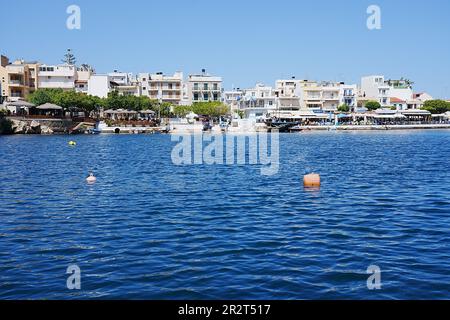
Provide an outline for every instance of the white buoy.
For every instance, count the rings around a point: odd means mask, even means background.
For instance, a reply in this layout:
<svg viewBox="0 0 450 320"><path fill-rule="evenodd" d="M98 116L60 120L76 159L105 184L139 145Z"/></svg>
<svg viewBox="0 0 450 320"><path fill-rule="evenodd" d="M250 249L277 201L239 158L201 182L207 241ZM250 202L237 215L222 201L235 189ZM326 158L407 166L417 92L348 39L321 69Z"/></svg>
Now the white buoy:
<svg viewBox="0 0 450 320"><path fill-rule="evenodd" d="M97 179L96 178L93 173L90 173L89 177L86 178L86 181L89 183L95 183Z"/></svg>

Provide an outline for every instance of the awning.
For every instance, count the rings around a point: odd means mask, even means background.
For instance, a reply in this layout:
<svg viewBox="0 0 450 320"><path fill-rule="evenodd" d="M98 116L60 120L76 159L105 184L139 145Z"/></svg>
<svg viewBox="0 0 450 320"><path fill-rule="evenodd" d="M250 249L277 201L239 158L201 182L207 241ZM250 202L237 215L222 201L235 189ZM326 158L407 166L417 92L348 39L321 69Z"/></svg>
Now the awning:
<svg viewBox="0 0 450 320"><path fill-rule="evenodd" d="M60 106L54 104L48 103L41 105L37 107L36 108L36 109L43 110L60 110L64 109Z"/></svg>
<svg viewBox="0 0 450 320"><path fill-rule="evenodd" d="M400 113L406 116L431 116L431 112L424 110L414 109L410 109L412 110L406 110L400 111Z"/></svg>
<svg viewBox="0 0 450 320"><path fill-rule="evenodd" d="M5 104L8 106L23 107L27 108L31 108L35 107L35 105L26 101L21 100L17 100L19 101L12 102Z"/></svg>

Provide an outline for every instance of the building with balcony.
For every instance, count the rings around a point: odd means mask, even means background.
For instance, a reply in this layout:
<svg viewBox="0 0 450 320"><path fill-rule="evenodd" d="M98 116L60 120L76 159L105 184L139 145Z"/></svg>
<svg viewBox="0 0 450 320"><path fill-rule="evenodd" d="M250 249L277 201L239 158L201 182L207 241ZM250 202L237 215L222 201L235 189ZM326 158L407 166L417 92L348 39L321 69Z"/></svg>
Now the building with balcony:
<svg viewBox="0 0 450 320"><path fill-rule="evenodd" d="M387 107L391 106L390 100L391 94L391 88L385 81L384 76L369 76L361 78L361 89L360 93L361 97L361 101L368 101L372 100L380 103L382 107Z"/></svg>
<svg viewBox="0 0 450 320"><path fill-rule="evenodd" d="M187 94L186 95L187 100L182 104L187 104L189 105L193 103L199 102L222 101L222 78L220 77L208 75L205 70L202 70L202 74L196 75L189 75L186 85Z"/></svg>
<svg viewBox="0 0 450 320"><path fill-rule="evenodd" d="M30 93L34 92L37 88L36 76L39 65L37 62L26 62L23 60L17 60L12 63L11 64L6 56L1 56L0 73L0 83L1 87L0 92L2 101L6 100L11 101L23 100L27 98Z"/></svg>
<svg viewBox="0 0 450 320"><path fill-rule="evenodd" d="M180 105L183 97L183 72L177 72L171 76L167 76L160 72L155 74L143 73L138 74L138 80L140 88L140 94L149 98L163 102L169 103L173 105Z"/></svg>
<svg viewBox="0 0 450 320"><path fill-rule="evenodd" d="M75 90L75 83L77 75L77 68L73 65L63 64L61 65L40 65L38 75L38 88L49 88L69 90Z"/></svg>
<svg viewBox="0 0 450 320"><path fill-rule="evenodd" d="M130 74L114 72L112 73L102 75L98 74L91 75L88 80L87 90L87 94L95 96L102 98L106 98L108 94L114 91L121 95L127 95L140 96L140 90L139 83Z"/></svg>
<svg viewBox="0 0 450 320"><path fill-rule="evenodd" d="M88 82L90 78L94 73L94 71L89 69L82 68L78 68L76 72L75 87L76 92L86 93L87 95L88 91Z"/></svg>
<svg viewBox="0 0 450 320"><path fill-rule="evenodd" d="M230 107L230 112L234 112L240 109L240 102L244 94L244 91L238 88L233 90L228 91L224 91L222 95L222 102Z"/></svg>
<svg viewBox="0 0 450 320"><path fill-rule="evenodd" d="M358 100L357 102L358 94L358 87L356 84L352 85L341 84L340 89L340 101L339 105L347 105L350 109L350 111L355 111L358 105Z"/></svg>
<svg viewBox="0 0 450 320"><path fill-rule="evenodd" d="M244 90L242 96L239 101L239 109L242 110L247 118L252 118L263 117L277 110L278 106L278 98L273 88L259 83L253 88Z"/></svg>
<svg viewBox="0 0 450 320"><path fill-rule="evenodd" d="M109 92L116 91L119 95L128 96L126 95L139 96L140 94L140 88L139 83L137 78L133 76L134 75L130 73L120 72L114 69L114 72L107 74L108 78L108 82Z"/></svg>

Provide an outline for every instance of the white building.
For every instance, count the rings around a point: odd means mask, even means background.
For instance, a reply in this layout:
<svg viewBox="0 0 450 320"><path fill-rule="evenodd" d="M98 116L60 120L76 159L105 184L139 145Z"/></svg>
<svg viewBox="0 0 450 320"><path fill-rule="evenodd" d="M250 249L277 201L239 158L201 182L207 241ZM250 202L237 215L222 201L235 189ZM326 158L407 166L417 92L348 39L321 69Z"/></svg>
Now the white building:
<svg viewBox="0 0 450 320"><path fill-rule="evenodd" d="M401 79L399 80L389 80L385 81L385 85L386 83L390 88L390 98L394 98L394 97L404 101L408 101L414 99L413 95L412 84L407 80Z"/></svg>
<svg viewBox="0 0 450 320"><path fill-rule="evenodd" d="M318 87L322 89L322 110L332 112L337 111L338 108L342 99L341 95L340 97L341 91L341 85L343 85L343 83L328 82L324 82Z"/></svg>
<svg viewBox="0 0 450 320"><path fill-rule="evenodd" d="M380 103L382 107L390 107L390 102L391 92L390 94L391 87L385 83L385 79L384 76L368 76L361 79L361 91L360 93L362 98L366 100L372 100L376 101Z"/></svg>
<svg viewBox="0 0 450 320"><path fill-rule="evenodd" d="M271 113L277 109L278 98L273 88L269 86L265 86L264 84L256 84L255 88L243 90L245 91L239 103L239 109L244 111L246 118L252 118L263 117Z"/></svg>
<svg viewBox="0 0 450 320"><path fill-rule="evenodd" d="M133 75L130 73L120 72L116 70L113 70L115 71L107 74L110 80L118 85L122 85L127 86L131 84L133 80Z"/></svg>
<svg viewBox="0 0 450 320"><path fill-rule="evenodd" d="M91 70L84 70L78 69L76 73L75 87L75 91L83 93L88 93L88 82L93 73Z"/></svg>
<svg viewBox="0 0 450 320"><path fill-rule="evenodd" d="M244 94L243 90L237 89L236 89L228 91L224 91L222 95L222 102L229 106L231 111L232 112L236 112L235 111L240 109L240 102Z"/></svg>
<svg viewBox="0 0 450 320"><path fill-rule="evenodd" d="M77 74L76 66L72 65L62 64L64 65L47 66L49 65L42 65L39 67L38 78L38 88L58 88L70 90L71 89L75 89L75 82Z"/></svg>
<svg viewBox="0 0 450 320"><path fill-rule="evenodd" d="M187 89L186 96L187 100L183 104L190 104L198 102L221 101L222 87L222 78L214 76L207 74L205 70L202 70L202 74L198 75L189 75L187 82L186 91Z"/></svg>
<svg viewBox="0 0 450 320"><path fill-rule="evenodd" d="M125 95L140 96L140 86L138 81L131 73L119 72L116 69L113 73L107 73L109 81L110 91L117 91L121 95Z"/></svg>
<svg viewBox="0 0 450 320"><path fill-rule="evenodd" d="M183 97L183 72L177 72L171 76L167 76L160 72L155 74L145 73L139 73L138 78L141 95L149 97L151 99L158 100L162 102L166 102L175 105L180 105Z"/></svg>
<svg viewBox="0 0 450 320"><path fill-rule="evenodd" d="M350 111L354 111L357 107L358 87L356 84L350 85L342 84L340 87L340 105L346 105L350 107Z"/></svg>
<svg viewBox="0 0 450 320"><path fill-rule="evenodd" d="M112 90L111 83L110 79L108 75L93 75L89 78L88 83L88 89L87 93L90 95L95 96L102 98L107 98L108 94Z"/></svg>

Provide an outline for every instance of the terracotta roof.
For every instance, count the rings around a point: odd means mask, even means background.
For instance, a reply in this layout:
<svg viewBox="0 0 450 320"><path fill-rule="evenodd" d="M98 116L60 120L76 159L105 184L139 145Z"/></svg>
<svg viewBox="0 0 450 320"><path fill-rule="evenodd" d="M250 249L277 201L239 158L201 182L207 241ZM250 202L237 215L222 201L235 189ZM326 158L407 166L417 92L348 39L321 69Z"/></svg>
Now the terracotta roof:
<svg viewBox="0 0 450 320"><path fill-rule="evenodd" d="M394 103L403 103L407 101L405 101L395 97L393 97L392 99L391 97L391 102Z"/></svg>

